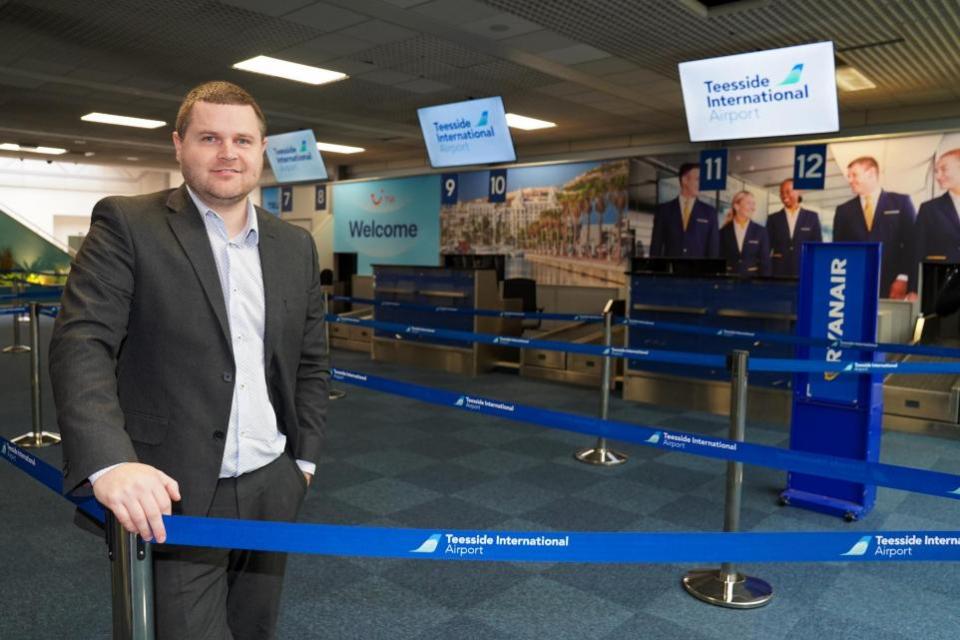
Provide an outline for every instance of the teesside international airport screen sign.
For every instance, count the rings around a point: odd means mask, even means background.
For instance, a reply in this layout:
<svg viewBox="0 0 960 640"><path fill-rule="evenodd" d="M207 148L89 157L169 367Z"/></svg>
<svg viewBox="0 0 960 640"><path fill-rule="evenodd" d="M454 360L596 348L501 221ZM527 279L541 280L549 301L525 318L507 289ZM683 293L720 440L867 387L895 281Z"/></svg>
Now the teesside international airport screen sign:
<svg viewBox="0 0 960 640"><path fill-rule="evenodd" d="M506 119L503 103L500 96L418 109L418 115L432 167L446 167L516 161L516 156Z"/></svg>
<svg viewBox="0 0 960 640"><path fill-rule="evenodd" d="M823 42L814 44L680 63L679 70L690 137L694 142L833 132L839 129L833 42Z"/></svg>

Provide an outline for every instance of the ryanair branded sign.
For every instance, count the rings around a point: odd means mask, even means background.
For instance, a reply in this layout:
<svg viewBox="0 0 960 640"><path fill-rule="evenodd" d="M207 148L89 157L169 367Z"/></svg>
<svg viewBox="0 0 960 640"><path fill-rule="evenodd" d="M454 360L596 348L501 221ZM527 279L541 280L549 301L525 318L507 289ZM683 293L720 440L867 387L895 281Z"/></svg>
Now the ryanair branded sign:
<svg viewBox="0 0 960 640"><path fill-rule="evenodd" d="M876 283L876 275L868 278L870 264L875 272L879 259L878 247L866 244L858 246L840 244L835 247L828 245L817 245L815 251L807 251L804 257L813 260L811 281L804 281L804 286L812 286L810 315L811 335L833 341L856 341L871 342L875 336L876 322L875 301L878 292L867 285L868 281ZM811 399L827 400L848 404L857 402L860 376L831 373L810 374L807 383L806 396ZM837 345L810 349L810 359L831 362L873 359L870 354L855 350L844 349Z"/></svg>

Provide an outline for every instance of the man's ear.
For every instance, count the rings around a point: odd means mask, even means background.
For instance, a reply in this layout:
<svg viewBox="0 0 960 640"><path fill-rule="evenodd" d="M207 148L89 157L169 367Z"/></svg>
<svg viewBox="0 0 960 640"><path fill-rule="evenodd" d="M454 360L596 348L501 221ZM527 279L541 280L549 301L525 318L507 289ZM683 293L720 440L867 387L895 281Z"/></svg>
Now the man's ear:
<svg viewBox="0 0 960 640"><path fill-rule="evenodd" d="M172 131L172 139L174 144L175 150L176 159L179 163L181 160L181 152L182 140L179 135L177 131Z"/></svg>

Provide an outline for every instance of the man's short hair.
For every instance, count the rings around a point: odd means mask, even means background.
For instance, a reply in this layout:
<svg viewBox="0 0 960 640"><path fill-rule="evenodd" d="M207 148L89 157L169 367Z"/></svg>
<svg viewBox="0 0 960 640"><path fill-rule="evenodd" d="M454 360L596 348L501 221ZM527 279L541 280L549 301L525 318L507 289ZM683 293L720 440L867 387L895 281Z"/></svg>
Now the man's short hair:
<svg viewBox="0 0 960 640"><path fill-rule="evenodd" d="M699 169L699 163L682 163L679 169L679 178L681 179L688 173L694 169Z"/></svg>
<svg viewBox="0 0 960 640"><path fill-rule="evenodd" d="M846 167L849 169L856 165L859 165L874 169L879 175L879 165L876 159L871 156L861 156L851 161Z"/></svg>
<svg viewBox="0 0 960 640"><path fill-rule="evenodd" d="M225 81L208 81L192 89L185 97L179 109L176 120L175 128L180 138L184 136L190 121L190 116L193 106L198 102L226 105L248 105L252 107L260 123L260 131L262 136L266 135L267 128L265 116L254 98L243 88L235 84Z"/></svg>
<svg viewBox="0 0 960 640"><path fill-rule="evenodd" d="M938 160L942 160L946 158L951 157L955 159L956 161L960 162L960 148L956 148L947 151L941 154Z"/></svg>

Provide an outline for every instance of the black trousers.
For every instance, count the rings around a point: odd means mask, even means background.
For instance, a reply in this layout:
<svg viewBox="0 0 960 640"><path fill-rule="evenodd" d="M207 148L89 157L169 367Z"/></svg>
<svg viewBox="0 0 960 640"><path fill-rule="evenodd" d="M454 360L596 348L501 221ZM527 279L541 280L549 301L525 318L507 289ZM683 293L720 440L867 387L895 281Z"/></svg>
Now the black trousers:
<svg viewBox="0 0 960 640"><path fill-rule="evenodd" d="M156 636L158 640L259 640L274 638L287 555L282 553L158 545L154 549L154 569ZM295 521L307 489L305 478L290 455L286 453L264 467L239 477L219 480L208 517L284 521Z"/></svg>

